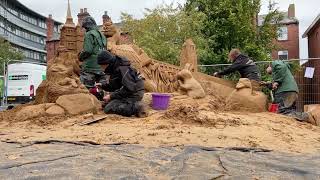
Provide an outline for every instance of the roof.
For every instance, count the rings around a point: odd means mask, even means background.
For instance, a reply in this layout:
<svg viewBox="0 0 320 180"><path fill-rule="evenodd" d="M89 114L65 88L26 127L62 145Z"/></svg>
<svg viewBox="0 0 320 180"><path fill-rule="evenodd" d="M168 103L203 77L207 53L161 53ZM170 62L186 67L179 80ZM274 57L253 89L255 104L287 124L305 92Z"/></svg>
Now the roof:
<svg viewBox="0 0 320 180"><path fill-rule="evenodd" d="M302 37L304 38L308 37L308 35L316 26L316 25L320 23L320 14L319 14L308 28L305 32Z"/></svg>
<svg viewBox="0 0 320 180"><path fill-rule="evenodd" d="M22 3L17 0L10 0L11 3L13 3L18 7L22 9L23 9L27 10L30 14L44 19L47 19L47 17L42 15L41 14L36 12L32 10L26 6L22 4ZM62 23L57 21L53 21L56 23L60 25L64 23Z"/></svg>
<svg viewBox="0 0 320 180"><path fill-rule="evenodd" d="M299 24L299 22L297 18L295 17L290 17L288 16L288 12L281 12L283 16L283 18L279 23L279 24L283 24L287 25L292 24ZM258 18L258 26L261 26L263 24L264 20L267 15L259 15Z"/></svg>

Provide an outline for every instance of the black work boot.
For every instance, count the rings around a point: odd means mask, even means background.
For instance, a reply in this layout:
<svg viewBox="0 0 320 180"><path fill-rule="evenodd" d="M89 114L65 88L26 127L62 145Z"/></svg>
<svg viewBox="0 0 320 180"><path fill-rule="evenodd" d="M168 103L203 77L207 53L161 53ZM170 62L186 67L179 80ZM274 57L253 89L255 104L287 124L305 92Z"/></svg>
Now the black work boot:
<svg viewBox="0 0 320 180"><path fill-rule="evenodd" d="M144 118L147 117L147 113L144 105L140 100L140 102L136 102L135 105L136 112L135 116L140 118Z"/></svg>

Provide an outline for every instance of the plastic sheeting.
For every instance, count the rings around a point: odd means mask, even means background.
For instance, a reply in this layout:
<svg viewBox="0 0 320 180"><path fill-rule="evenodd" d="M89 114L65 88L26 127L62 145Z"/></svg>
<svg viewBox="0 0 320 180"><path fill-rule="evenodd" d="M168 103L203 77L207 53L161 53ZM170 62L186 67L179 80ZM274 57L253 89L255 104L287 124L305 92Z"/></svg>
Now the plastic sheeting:
<svg viewBox="0 0 320 180"><path fill-rule="evenodd" d="M136 145L126 145L122 144L114 145L96 145L85 143L50 141L46 142L35 142L30 144L0 143L0 179L124 179L195 179L199 180L204 179L269 179L272 177L276 179L320 179L320 155L315 156L305 155L296 156L259 149L233 148L226 149L218 148L210 148L190 146L186 147L170 147L148 148Z"/></svg>

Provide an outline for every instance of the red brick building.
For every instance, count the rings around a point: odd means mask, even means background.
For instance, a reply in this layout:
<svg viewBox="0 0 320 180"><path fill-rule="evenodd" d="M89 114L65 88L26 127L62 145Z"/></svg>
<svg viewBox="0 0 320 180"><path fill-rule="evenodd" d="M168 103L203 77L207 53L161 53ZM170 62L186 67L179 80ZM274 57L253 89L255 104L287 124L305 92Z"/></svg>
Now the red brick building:
<svg viewBox="0 0 320 180"><path fill-rule="evenodd" d="M299 50L299 22L295 16L295 6L294 4L290 4L287 12L282 12L283 16L283 20L280 22L280 26L278 30L278 38L274 40L274 44L277 45L278 49L272 52L272 59L299 59L300 55ZM261 26L263 22L266 15L260 15L258 20L258 24Z"/></svg>
<svg viewBox="0 0 320 180"><path fill-rule="evenodd" d="M303 38L308 38L308 52L309 58L320 58L320 13L316 18L303 35Z"/></svg>
<svg viewBox="0 0 320 180"><path fill-rule="evenodd" d="M314 77L309 79L305 78L305 82L304 91L306 92L306 96L305 100L306 104L320 104L320 59L311 59L303 66L306 67L310 67L315 68L314 75ZM320 58L320 13L316 18L303 35L303 38L308 38L308 54L309 58Z"/></svg>

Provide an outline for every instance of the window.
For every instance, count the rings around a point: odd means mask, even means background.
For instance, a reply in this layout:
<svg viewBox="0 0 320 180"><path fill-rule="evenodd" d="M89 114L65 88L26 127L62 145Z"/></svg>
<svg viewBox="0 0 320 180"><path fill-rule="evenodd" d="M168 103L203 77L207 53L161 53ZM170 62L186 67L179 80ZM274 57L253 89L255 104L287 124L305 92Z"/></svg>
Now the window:
<svg viewBox="0 0 320 180"><path fill-rule="evenodd" d="M286 50L284 51L278 51L278 59L281 60L288 60L288 51Z"/></svg>
<svg viewBox="0 0 320 180"><path fill-rule="evenodd" d="M285 26L281 27L278 29L278 40L281 41L288 40L288 28Z"/></svg>

